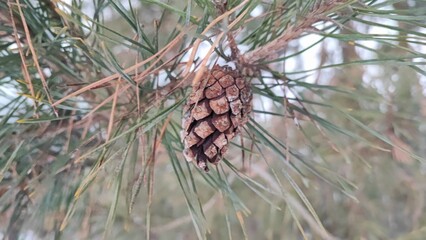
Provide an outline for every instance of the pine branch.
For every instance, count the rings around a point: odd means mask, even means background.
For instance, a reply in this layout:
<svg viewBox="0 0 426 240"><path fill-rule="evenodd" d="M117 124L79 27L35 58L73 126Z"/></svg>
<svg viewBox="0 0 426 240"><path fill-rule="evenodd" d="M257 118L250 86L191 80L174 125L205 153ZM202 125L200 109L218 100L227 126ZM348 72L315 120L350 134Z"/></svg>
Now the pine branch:
<svg viewBox="0 0 426 240"><path fill-rule="evenodd" d="M277 57L279 52L284 50L290 41L295 39L299 37L304 33L313 30L318 31L313 25L318 22L323 21L327 21L331 20L326 16L331 13L329 12L339 6L351 2L351 0L329 0L325 1L320 1L319 4L315 4L308 14L301 19L296 21L296 23L287 26L285 31L277 38L269 42L263 46L261 46L249 52L242 54L238 59L241 65L255 65L261 61L266 61L271 60Z"/></svg>
<svg viewBox="0 0 426 240"><path fill-rule="evenodd" d="M28 232L37 233L40 238L87 238L112 237L131 238L142 234L154 238L184 238L189 235L204 239L249 238L260 239L334 238L351 239L367 235L373 238L387 238L422 229L423 191L426 176L417 170L424 162L426 141L424 137L425 108L423 92L424 62L424 6L418 1L406 2L365 0L367 6L358 0L234 1L219 0L167 1L131 1L87 1L9 0L0 4L0 234L10 238L25 238ZM207 110L207 118L223 119L226 114L239 122L239 111L223 112L216 99L226 99L230 107L249 87L254 91L253 112L238 141L227 142L230 149L218 165L210 165L211 172L207 174L185 161L182 151L186 146L181 142L183 111L197 108L198 122L204 121L199 115ZM206 88L216 85L218 94L201 99L202 103L185 104L192 81L193 87L209 78L209 69L219 61L235 63L240 79L247 77L246 87L227 85L219 75ZM215 132L194 145L213 161L211 142L222 126L212 121ZM313 44L298 40L310 34L322 35ZM401 195L412 203L400 214ZM187 133L196 133L194 120ZM384 206L379 199L392 199ZM255 17L253 9L262 10ZM312 59L312 52L322 60ZM314 73L315 80L306 79Z"/></svg>

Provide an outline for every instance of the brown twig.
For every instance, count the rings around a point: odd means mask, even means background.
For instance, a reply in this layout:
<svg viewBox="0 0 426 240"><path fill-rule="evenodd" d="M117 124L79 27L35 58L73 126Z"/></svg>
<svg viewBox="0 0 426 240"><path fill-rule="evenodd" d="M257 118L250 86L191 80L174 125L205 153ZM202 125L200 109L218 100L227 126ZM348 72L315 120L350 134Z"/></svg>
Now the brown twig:
<svg viewBox="0 0 426 240"><path fill-rule="evenodd" d="M120 88L121 76L120 76L117 83L113 99L112 106L110 114L108 126L107 131L107 135L106 139L107 141L110 139L113 127L115 111L117 104L118 92Z"/></svg>
<svg viewBox="0 0 426 240"><path fill-rule="evenodd" d="M200 68L197 72L193 80L193 84L196 84L200 79L206 67L207 62L212 53L214 49L219 43L221 39L224 35L224 33L221 33L217 36L215 41L209 50L200 66ZM218 23L224 19L227 19L229 15L230 15L239 9L245 6L248 2L248 0L245 0L237 6L232 9L227 11L212 21L204 30L200 35L204 35L212 28ZM189 73L197 51L202 41L201 39L197 39L194 43L188 63L183 74L185 77ZM234 26L246 15L248 11L247 9L242 13L241 13L239 17L229 25L229 30Z"/></svg>
<svg viewBox="0 0 426 240"><path fill-rule="evenodd" d="M37 54L32 43L31 35L24 15L19 0L16 0L16 4L19 12L27 41L34 63L35 66L37 70L41 80L43 88L44 89L49 102L54 112L57 117L59 116L57 111L55 107L53 105L53 100L49 92L49 88L43 72L40 67L38 59Z"/></svg>
<svg viewBox="0 0 426 240"><path fill-rule="evenodd" d="M17 27L17 23L15 21L15 17L14 17L10 0L9 0L8 5L9 5L10 17L11 24L14 32L14 36L22 63L22 70L25 81L28 86L29 89L34 102L34 107L35 111L38 107L38 104L35 96L35 92L34 89L28 69L26 59L23 52L23 48L20 41ZM38 117L37 114L36 112L36 117Z"/></svg>
<svg viewBox="0 0 426 240"><path fill-rule="evenodd" d="M226 29L226 33L229 44L229 46L231 50L231 58L232 60L236 60L240 54L240 52L238 48L238 46L232 33L229 29ZM214 3L220 14L224 14L226 11L227 1L225 0L215 0ZM228 17L224 19L228 21L230 21L231 15L228 15Z"/></svg>
<svg viewBox="0 0 426 240"><path fill-rule="evenodd" d="M327 15L329 11L333 9L337 6L349 1L347 0L329 0L315 6L302 20L297 23L288 26L281 36L272 41L269 42L263 46L257 48L240 56L238 60L242 65L256 65L259 61L272 59L276 53L283 50L287 46L290 41L299 37L305 32L313 30L313 25L318 22L328 20Z"/></svg>
<svg viewBox="0 0 426 240"><path fill-rule="evenodd" d="M141 73L135 81L140 83L144 79L151 73L151 68L154 67L157 62L164 57L168 50L172 48L180 42L186 33L181 33L172 41L152 56L122 71L127 74L144 65L151 61L155 61L150 65L152 66L148 68L143 72ZM115 80L120 77L120 73L116 73L98 81L88 85L72 93L53 103L53 107L54 106L58 105L72 97L76 96L94 88L105 84ZM130 87L131 86L127 86L120 90L120 93Z"/></svg>

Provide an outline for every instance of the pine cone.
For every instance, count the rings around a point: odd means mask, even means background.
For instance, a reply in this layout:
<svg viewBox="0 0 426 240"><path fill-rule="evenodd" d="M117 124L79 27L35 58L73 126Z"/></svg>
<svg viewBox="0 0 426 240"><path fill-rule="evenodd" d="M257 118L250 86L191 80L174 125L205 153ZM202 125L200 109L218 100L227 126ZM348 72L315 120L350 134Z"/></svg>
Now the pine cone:
<svg viewBox="0 0 426 240"><path fill-rule="evenodd" d="M184 115L182 123L182 139L184 143L184 155L188 162L196 160L198 166L208 172L207 162L217 164L228 149L228 145L233 138L239 133L239 129L248 121L248 115L251 111L252 92L249 85L236 70L232 70L231 67L215 65L211 71L206 71L203 76L201 81L194 85L192 92L184 108Z"/></svg>

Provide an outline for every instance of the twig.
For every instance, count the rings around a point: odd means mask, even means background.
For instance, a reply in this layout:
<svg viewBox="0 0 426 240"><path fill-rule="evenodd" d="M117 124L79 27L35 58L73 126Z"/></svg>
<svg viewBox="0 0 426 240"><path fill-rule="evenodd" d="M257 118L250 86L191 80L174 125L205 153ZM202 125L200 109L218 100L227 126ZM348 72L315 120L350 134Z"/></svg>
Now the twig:
<svg viewBox="0 0 426 240"><path fill-rule="evenodd" d="M135 79L136 82L140 81L146 77L149 73L149 70L166 54L168 50L174 47L183 37L187 33L180 33L176 38L152 56L122 71L127 74L155 59L157 59L151 66L139 75L137 80ZM71 98L94 88L110 82L119 78L120 74L116 73L91 84L80 89L72 93L53 103L53 107L54 106L58 105L67 100ZM121 92L127 89L129 86L123 88Z"/></svg>
<svg viewBox="0 0 426 240"><path fill-rule="evenodd" d="M330 0L315 6L304 18L301 22L288 26L281 36L272 41L269 42L263 46L255 49L240 56L238 60L242 65L256 65L260 61L265 60L269 60L278 52L283 50L288 45L289 41L297 38L301 36L304 32L313 30L313 24L320 21L324 21L327 17L328 12L337 6L347 2L350 0Z"/></svg>
<svg viewBox="0 0 426 240"><path fill-rule="evenodd" d="M111 109L108 126L107 130L107 134L106 139L108 141L110 139L113 127L115 111L117 104L118 92L120 88L121 79L121 75L118 80L118 82L116 86L115 92L113 96L112 108Z"/></svg>
<svg viewBox="0 0 426 240"><path fill-rule="evenodd" d="M32 57L36 68L40 77L42 84L49 102L54 112L57 117L59 116L57 111L55 107L53 105L53 100L49 92L49 91L46 79L45 80L44 74L39 64L37 55L35 50L32 44L32 41L29 29L28 28L25 17L21 8L21 4L20 4L19 0L16 0L16 2L21 19L25 34L27 40L28 46L31 52Z"/></svg>
<svg viewBox="0 0 426 240"><path fill-rule="evenodd" d="M11 24L14 32L14 36L22 63L22 70L25 81L27 84L34 102L34 110L36 111L38 107L37 101L35 96L35 92L27 66L26 59L23 52L23 48L21 44L21 42L18 35L18 31L16 25L15 19L13 15L12 6L11 7L12 3L9 1L8 3L9 7ZM37 113L35 113L37 118L38 117Z"/></svg>
<svg viewBox="0 0 426 240"><path fill-rule="evenodd" d="M218 45L222 37L223 37L224 33L220 33L216 38L216 40L213 45L210 49L203 61L193 80L193 84L197 83L200 79L204 71L207 62L214 49L214 47ZM248 0L245 0L239 4L239 5L228 11L219 16L210 23L204 30L200 35L204 35L213 27L219 22L226 18L240 8L244 7L248 2ZM197 39L194 43L189 60L183 74L185 77L189 73L197 51L199 46L203 40ZM234 21L229 26L230 29L237 24L247 12L247 8L242 14L240 14L239 18Z"/></svg>
<svg viewBox="0 0 426 240"><path fill-rule="evenodd" d="M240 54L238 47L238 46L231 31L228 31L231 29L225 29L231 51L231 59L235 61ZM217 0L213 1L220 14L224 14L226 12L227 0ZM228 17L224 19L227 23L230 19L230 15L228 15Z"/></svg>

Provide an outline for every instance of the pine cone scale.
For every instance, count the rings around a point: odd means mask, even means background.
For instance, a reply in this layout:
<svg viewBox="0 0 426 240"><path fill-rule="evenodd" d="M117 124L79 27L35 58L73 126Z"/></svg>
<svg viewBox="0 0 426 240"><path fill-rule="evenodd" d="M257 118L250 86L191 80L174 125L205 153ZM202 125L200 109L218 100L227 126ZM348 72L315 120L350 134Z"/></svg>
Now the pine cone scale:
<svg viewBox="0 0 426 240"><path fill-rule="evenodd" d="M227 114L223 114L221 115L216 115L212 117L212 123L216 129L220 132L225 132L231 126L231 122L228 115Z"/></svg>
<svg viewBox="0 0 426 240"><path fill-rule="evenodd" d="M221 114L225 113L229 111L229 104L225 96L221 96L221 97L215 99L211 99L209 103L211 109L217 114Z"/></svg>
<svg viewBox="0 0 426 240"><path fill-rule="evenodd" d="M221 87L226 88L234 84L234 79L233 77L229 75L226 75L224 76L218 80L219 83Z"/></svg>
<svg viewBox="0 0 426 240"><path fill-rule="evenodd" d="M210 106L209 102L205 100L201 101L203 102L198 103L196 107L194 109L193 114L193 118L197 120L200 120L210 115L212 111L212 109Z"/></svg>
<svg viewBox="0 0 426 240"><path fill-rule="evenodd" d="M237 86L233 85L231 86L227 88L226 87L225 93L226 91L226 98L231 102L237 99L238 99L239 95L239 90Z"/></svg>
<svg viewBox="0 0 426 240"><path fill-rule="evenodd" d="M206 98L210 99L218 97L222 95L224 91L224 90L221 85L217 82L215 83L206 89L205 94Z"/></svg>
<svg viewBox="0 0 426 240"><path fill-rule="evenodd" d="M204 139L205 138L206 138L215 131L215 128L213 124L211 123L210 119L208 119L198 122L194 128L194 132L200 137Z"/></svg>

